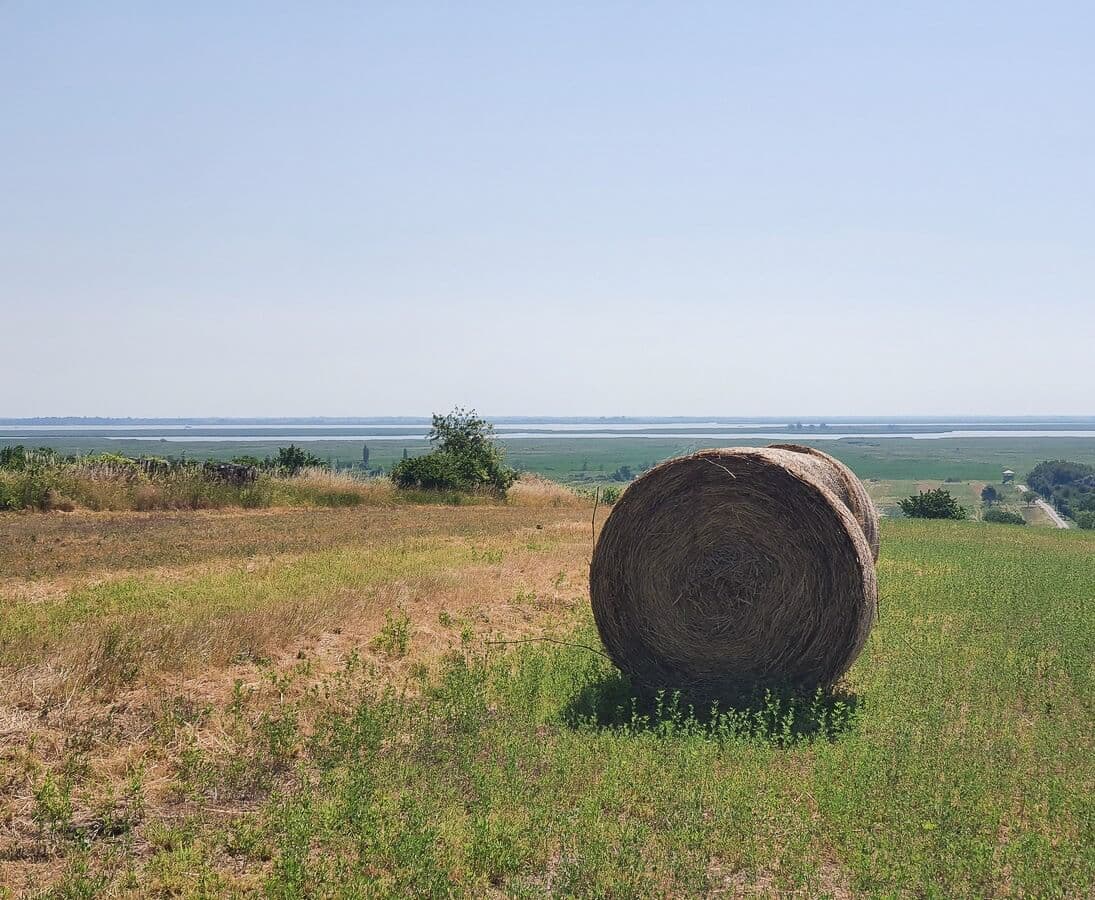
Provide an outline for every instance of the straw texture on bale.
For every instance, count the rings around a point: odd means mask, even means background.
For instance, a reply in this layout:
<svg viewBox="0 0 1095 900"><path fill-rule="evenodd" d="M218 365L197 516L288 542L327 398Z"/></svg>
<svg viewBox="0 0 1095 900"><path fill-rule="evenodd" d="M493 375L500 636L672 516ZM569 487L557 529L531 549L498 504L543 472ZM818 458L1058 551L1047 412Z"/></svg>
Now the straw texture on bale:
<svg viewBox="0 0 1095 900"><path fill-rule="evenodd" d="M710 450L662 463L635 481L615 505L603 527L591 562L590 585L594 616L608 654L638 687L678 690L700 701L734 697L759 687L784 686L808 689L833 684L848 670L864 646L877 612L878 515L861 482L842 463L811 447L784 446Z"/></svg>

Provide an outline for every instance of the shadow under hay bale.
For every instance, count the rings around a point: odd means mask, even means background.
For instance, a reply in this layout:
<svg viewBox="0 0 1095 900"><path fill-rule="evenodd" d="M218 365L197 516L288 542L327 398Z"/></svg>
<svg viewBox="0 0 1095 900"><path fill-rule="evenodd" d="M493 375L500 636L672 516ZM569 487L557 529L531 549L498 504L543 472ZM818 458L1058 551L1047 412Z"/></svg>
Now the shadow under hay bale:
<svg viewBox="0 0 1095 900"><path fill-rule="evenodd" d="M652 693L635 689L625 675L615 672L587 685L563 708L562 719L570 728L619 731L632 733L651 732L671 736L698 733L713 739L755 741L785 747L820 741L834 741L855 728L862 703L856 694L839 689L803 693L788 689L760 690L724 702L694 707L680 694Z"/></svg>
<svg viewBox="0 0 1095 900"><path fill-rule="evenodd" d="M639 689L679 691L698 705L750 695L766 688L809 692L835 684L860 654L877 614L877 588L874 566L878 545L878 516L861 483L843 464L814 448L786 446L711 450L668 461L648 472L628 488L605 522L591 563L590 588L595 621L608 654Z"/></svg>

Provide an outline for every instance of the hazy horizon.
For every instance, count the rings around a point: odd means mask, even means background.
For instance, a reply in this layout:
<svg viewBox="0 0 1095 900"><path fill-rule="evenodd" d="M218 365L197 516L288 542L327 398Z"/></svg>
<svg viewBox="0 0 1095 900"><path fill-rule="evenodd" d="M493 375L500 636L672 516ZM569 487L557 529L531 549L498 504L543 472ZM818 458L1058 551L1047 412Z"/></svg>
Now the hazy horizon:
<svg viewBox="0 0 1095 900"><path fill-rule="evenodd" d="M867 424L873 422L903 424L950 424L966 422L1016 422L1025 424L1083 422L1095 420L1094 414L981 415L977 414L875 415L827 415L771 414L751 416L708 414L691 415L553 414L503 414L481 413L482 417L492 422L539 423L595 423L599 421L620 422L666 422L699 423L714 421L730 424L746 424L752 422L771 424L801 423L806 424ZM15 427L24 422L78 422L97 423L131 422L136 424L283 423L291 424L324 423L430 423L431 414L405 414L358 416L353 415L307 416L54 416L45 415L18 417L0 416L0 424Z"/></svg>
<svg viewBox="0 0 1095 900"><path fill-rule="evenodd" d="M752 418L781 410L844 410L843 415L1082 415L1092 410L1089 350L1095 340L1095 118L1090 113L1095 87L1095 7L1078 3L820 7L651 4L531 7L382 4L275 8L259 3L163 5L111 2L86 5L0 4L0 196L0 298L7 337L0 359L0 415L177 415L192 417L427 414L465 404L503 416L550 408L560 415L706 415L713 408Z"/></svg>

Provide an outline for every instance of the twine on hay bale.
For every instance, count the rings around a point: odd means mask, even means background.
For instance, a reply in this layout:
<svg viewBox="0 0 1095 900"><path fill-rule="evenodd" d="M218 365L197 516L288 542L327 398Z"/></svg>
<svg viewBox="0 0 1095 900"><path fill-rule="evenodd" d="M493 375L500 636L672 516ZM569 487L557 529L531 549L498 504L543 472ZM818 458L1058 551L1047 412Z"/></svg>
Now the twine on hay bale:
<svg viewBox="0 0 1095 900"><path fill-rule="evenodd" d="M617 502L604 525L591 561L590 588L594 616L608 655L640 688L679 690L700 702L732 697L763 687L785 686L804 689L832 685L848 670L863 648L877 612L877 587L874 565L878 550L878 515L861 482L842 463L813 448L782 444L774 447L709 450L664 462L635 481Z"/></svg>

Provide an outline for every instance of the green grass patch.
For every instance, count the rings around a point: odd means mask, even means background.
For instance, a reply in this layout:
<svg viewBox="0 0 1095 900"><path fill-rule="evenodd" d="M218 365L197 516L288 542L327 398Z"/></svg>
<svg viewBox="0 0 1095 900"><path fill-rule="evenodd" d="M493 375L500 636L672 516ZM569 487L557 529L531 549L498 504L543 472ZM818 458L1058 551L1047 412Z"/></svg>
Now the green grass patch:
<svg viewBox="0 0 1095 900"><path fill-rule="evenodd" d="M289 689L309 668L268 673L274 690L238 688L221 708L197 715L166 707L155 746L177 807L148 811L137 784L91 820L86 815L89 776L78 765L34 772L33 821L50 847L69 848L61 890L75 896L131 890L163 895L326 896L673 896L706 894L894 897L1089 896L1095 879L1095 534L956 522L884 522L880 569L880 619L862 656L837 690L804 696L765 694L729 707L696 710L675 696L640 697L603 656L580 647L544 643L452 653L432 676L424 667L405 688L381 687L377 670L351 653L343 669L299 690ZM386 547L331 550L183 578L123 579L77 590L65 598L0 609L5 654L91 634L110 641L120 659L134 636L232 632L225 624L275 620L311 597L329 606L380 581L483 565L484 551L468 541L411 541ZM375 648L394 659L414 650L405 617L397 608L376 635ZM596 649L597 637L585 613L563 637ZM440 627L457 627L450 614L440 613Z"/></svg>
<svg viewBox="0 0 1095 900"><path fill-rule="evenodd" d="M225 836L242 866L270 863L256 891L270 896L375 895L643 896L762 889L775 894L902 896L1086 896L1095 882L1095 731L1092 714L1095 643L1095 538L1089 535L993 528L975 523L896 522L885 524L881 566L881 617L864 654L838 691L805 697L764 696L730 709L692 710L671 696L642 700L602 657L579 648L540 644L484 655L456 655L420 693L374 695L362 684L352 661L315 719L300 705L250 711L237 705L238 755L199 750L177 774L193 796L245 796L259 804ZM218 869L213 856L195 862L194 879L212 879ZM572 640L597 645L589 622L578 626Z"/></svg>

